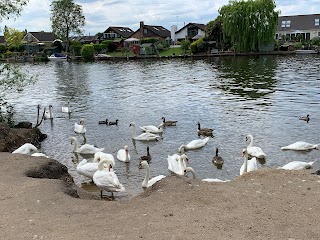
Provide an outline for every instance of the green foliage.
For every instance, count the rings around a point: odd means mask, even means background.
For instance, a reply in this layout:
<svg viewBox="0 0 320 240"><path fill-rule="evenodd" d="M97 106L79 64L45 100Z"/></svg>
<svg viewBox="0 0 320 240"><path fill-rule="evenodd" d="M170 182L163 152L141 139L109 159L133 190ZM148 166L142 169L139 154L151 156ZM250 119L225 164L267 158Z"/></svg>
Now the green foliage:
<svg viewBox="0 0 320 240"><path fill-rule="evenodd" d="M0 44L0 53L5 53L7 49L8 48L4 45Z"/></svg>
<svg viewBox="0 0 320 240"><path fill-rule="evenodd" d="M157 50L160 51L164 50L164 47L160 42L157 46Z"/></svg>
<svg viewBox="0 0 320 240"><path fill-rule="evenodd" d="M78 41L74 40L72 42L71 40L70 46L70 50L74 52L72 53L75 55L80 55L81 53L82 43Z"/></svg>
<svg viewBox="0 0 320 240"><path fill-rule="evenodd" d="M228 5L226 5L219 9L219 12L222 18L223 24L223 31L225 36L229 36L235 49L239 51L258 51L258 47L265 42L268 43L273 40L278 22L279 11L275 11L276 5L273 0L259 0L239 1L231 0Z"/></svg>
<svg viewBox="0 0 320 240"><path fill-rule="evenodd" d="M54 0L51 4L51 25L53 33L57 36L63 40L67 42L66 51L70 50L69 49L69 37L71 33L78 35L82 34L82 28L85 24L85 17L83 14L82 6L74 3L73 0Z"/></svg>
<svg viewBox="0 0 320 240"><path fill-rule="evenodd" d="M203 37L199 39L194 42L191 43L190 48L190 49L193 54L201 52L204 52L205 50L205 46L204 37Z"/></svg>
<svg viewBox="0 0 320 240"><path fill-rule="evenodd" d="M20 46L23 38L24 36L24 32L22 32L16 29L7 27L5 29L4 35L5 41L10 45L8 46L15 47Z"/></svg>
<svg viewBox="0 0 320 240"><path fill-rule="evenodd" d="M117 49L117 45L112 42L108 45L108 51L111 52L115 52Z"/></svg>
<svg viewBox="0 0 320 240"><path fill-rule="evenodd" d="M141 39L141 44L148 43L154 43L158 41L160 39L154 38L144 38L146 39Z"/></svg>
<svg viewBox="0 0 320 240"><path fill-rule="evenodd" d="M294 48L297 49L302 49L302 43L301 42L297 42L295 43L294 44Z"/></svg>
<svg viewBox="0 0 320 240"><path fill-rule="evenodd" d="M83 60L89 61L94 59L94 55L95 51L94 46L91 44L84 44L81 49L81 56L85 59Z"/></svg>
<svg viewBox="0 0 320 240"><path fill-rule="evenodd" d="M10 127L14 127L15 124L14 119L15 111L12 105L9 103L5 101L2 100L4 99L0 99L0 122L4 122L5 123Z"/></svg>
<svg viewBox="0 0 320 240"><path fill-rule="evenodd" d="M312 39L311 38L311 43L314 45L320 46L320 37L316 37Z"/></svg>
<svg viewBox="0 0 320 240"><path fill-rule="evenodd" d="M4 0L6 1L1 0L0 3L0 23L3 17L4 18L8 19L12 16L19 16L22 10L23 6L25 6L28 2L30 0Z"/></svg>
<svg viewBox="0 0 320 240"><path fill-rule="evenodd" d="M191 53L193 53L194 54L198 52L197 46L196 42L192 42L190 45L190 49Z"/></svg>
<svg viewBox="0 0 320 240"><path fill-rule="evenodd" d="M107 46L104 44L93 44L95 51L99 53L103 50L107 49Z"/></svg>
<svg viewBox="0 0 320 240"><path fill-rule="evenodd" d="M189 40L182 40L180 44L182 49L182 50L186 51L189 50L190 44L191 44Z"/></svg>

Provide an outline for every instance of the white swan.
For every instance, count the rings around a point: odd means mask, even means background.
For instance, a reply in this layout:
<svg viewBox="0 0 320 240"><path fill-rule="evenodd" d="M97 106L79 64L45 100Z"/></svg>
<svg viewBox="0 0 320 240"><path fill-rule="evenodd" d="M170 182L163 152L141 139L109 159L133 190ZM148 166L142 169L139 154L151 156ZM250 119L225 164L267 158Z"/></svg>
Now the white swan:
<svg viewBox="0 0 320 240"><path fill-rule="evenodd" d="M73 152L79 153L82 154L95 154L97 152L101 152L105 149L103 148L98 148L93 145L89 144L85 144L79 147L78 146L78 142L76 138L75 137L71 137L71 144L74 144L74 148Z"/></svg>
<svg viewBox="0 0 320 240"><path fill-rule="evenodd" d="M260 147L253 146L253 136L250 134L249 133L246 137L246 140L247 142L249 138L250 140L250 142L248 146L247 147L247 152L249 156L258 158L263 159L267 158L266 157L266 154L264 153Z"/></svg>
<svg viewBox="0 0 320 240"><path fill-rule="evenodd" d="M297 161L293 161L291 162L286 164L282 167L280 167L280 169L291 170L295 170L308 169L312 168L312 166L314 162L309 162Z"/></svg>
<svg viewBox="0 0 320 240"><path fill-rule="evenodd" d="M179 148L179 152L183 153L184 151L200 148L206 145L209 140L209 137L207 137L203 139L199 139L193 140L186 145L181 145Z"/></svg>
<svg viewBox="0 0 320 240"><path fill-rule="evenodd" d="M45 121L47 119L53 119L52 107L53 109L52 105L49 105L49 109L47 110L45 110L44 117Z"/></svg>
<svg viewBox="0 0 320 240"><path fill-rule="evenodd" d="M38 152L34 152L36 153L32 153L31 156L38 157L44 157L49 158L46 154Z"/></svg>
<svg viewBox="0 0 320 240"><path fill-rule="evenodd" d="M242 157L244 157L244 162L241 167L240 170L240 175L242 175L246 172L255 171L253 170L258 170L257 160L256 157L254 157L249 160L248 159L248 153L247 148L244 148L242 153Z"/></svg>
<svg viewBox="0 0 320 240"><path fill-rule="evenodd" d="M162 179L166 177L167 176L161 175L159 175L151 179L149 179L150 177L150 169L149 165L147 161L141 161L139 165L139 169L145 168L146 170L146 174L143 182L142 183L142 187L145 188L151 187L154 184Z"/></svg>
<svg viewBox="0 0 320 240"><path fill-rule="evenodd" d="M319 144L311 144L303 141L299 141L297 142L296 142L287 146L283 147L281 147L281 150L294 150L303 151L315 149L319 150Z"/></svg>
<svg viewBox="0 0 320 240"><path fill-rule="evenodd" d="M115 160L112 154L101 152L103 151L99 151L99 152L94 153L94 158L93 162L97 162L97 163L103 159L109 159L112 163L113 168L115 165Z"/></svg>
<svg viewBox="0 0 320 240"><path fill-rule="evenodd" d="M104 167L104 164L110 164L113 162L109 159L103 159L99 162L98 166L98 170L93 174L93 181L100 190L101 197L102 199L102 192L105 191L111 192L113 197L113 192L122 192L126 191L123 185L120 183L118 178L113 169L109 167L107 168Z"/></svg>
<svg viewBox="0 0 320 240"><path fill-rule="evenodd" d="M157 127L152 125L140 126L140 127L144 132L157 133L162 133L163 131L164 124L162 123Z"/></svg>
<svg viewBox="0 0 320 240"><path fill-rule="evenodd" d="M77 165L76 170L79 174L80 174L84 176L92 179L94 174L98 169L98 162L89 162L85 159L84 159Z"/></svg>
<svg viewBox="0 0 320 240"><path fill-rule="evenodd" d="M131 157L128 151L128 147L126 144L123 149L118 150L117 155L117 159L120 161L126 162L130 162Z"/></svg>
<svg viewBox="0 0 320 240"><path fill-rule="evenodd" d="M160 136L152 133L148 132L143 133L137 136L136 135L136 126L134 122L133 122L128 126L133 127L132 134L132 139L142 141L154 141L160 139L158 138L162 138Z"/></svg>
<svg viewBox="0 0 320 240"><path fill-rule="evenodd" d="M171 156L169 154L167 159L168 165L168 170L178 175L184 175L184 170L185 170L187 166L186 165L186 160L188 163L188 157L184 154L180 156L181 155L175 154Z"/></svg>
<svg viewBox="0 0 320 240"><path fill-rule="evenodd" d="M74 125L74 132L79 134L83 134L86 133L86 129L84 125L84 120L82 119L80 119L80 124L76 123Z"/></svg>
<svg viewBox="0 0 320 240"><path fill-rule="evenodd" d="M230 180L222 180L215 178L205 178L207 179L203 179L200 181L209 182L227 182ZM184 171L185 176L188 172L191 172L193 176L193 179L196 179L196 175L194 169L190 167L187 167Z"/></svg>
<svg viewBox="0 0 320 240"><path fill-rule="evenodd" d="M66 107L62 107L62 112L69 113L71 113L70 102L68 99L68 103Z"/></svg>
<svg viewBox="0 0 320 240"><path fill-rule="evenodd" d="M36 152L38 152L38 150L33 144L29 143L26 143L24 144L17 149L12 152L13 154L17 153L22 154L30 154Z"/></svg>

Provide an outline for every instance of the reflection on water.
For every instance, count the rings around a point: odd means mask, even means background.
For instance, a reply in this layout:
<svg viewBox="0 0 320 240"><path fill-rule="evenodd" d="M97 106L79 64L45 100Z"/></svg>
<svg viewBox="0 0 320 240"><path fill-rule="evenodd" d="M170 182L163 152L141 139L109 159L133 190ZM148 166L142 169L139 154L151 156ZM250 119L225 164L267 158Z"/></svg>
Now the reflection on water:
<svg viewBox="0 0 320 240"><path fill-rule="evenodd" d="M196 174L200 179L207 178L232 179L239 175L239 169L243 162L241 151L246 145L245 136L250 132L254 138L254 145L261 147L267 155L266 163L259 163L259 168L280 166L295 160L313 161L319 157L319 151L303 152L281 151L280 147L299 141L306 141L312 143L319 143L319 135L317 131L320 119L319 107L320 91L320 60L317 56L285 56L236 57L214 58L210 60L196 60L176 59L157 61L134 61L87 63L66 63L28 64L20 66L39 76L36 85L25 87L23 91L9 96L9 101L15 105L18 121L27 121L36 122L37 104L44 106L53 105L54 118L52 122L45 120L39 128L49 136L42 144L41 152L65 164L78 185L88 180L75 172L76 164L84 158L73 154L73 147L70 143L70 137L75 136L79 142L83 142L83 137L74 133L74 124L82 117L86 119L86 143L105 148L104 152L111 153L115 157L118 150L128 144L131 157L130 163L124 163L117 160L114 168L120 181L127 190L124 198L129 198L143 191L141 186L145 172L139 169L139 156L145 155L147 145L152 155L150 165L151 177L161 174L170 175L167 166L167 156L177 153L179 146L199 138L197 131L197 122L214 129L213 136L204 148L187 152L190 166L195 169ZM177 126L164 128L163 138L155 142L141 142L131 140L132 131L129 126L131 122L135 122L137 126L150 125L158 126L162 121L161 117L178 120ZM219 155L224 158L223 169L218 169L211 161L218 146ZM98 122L105 119L118 120L118 126L109 126ZM72 110L71 114L61 112L61 107L66 105L69 99ZM298 120L299 116L309 114L311 119L308 123ZM93 159L89 156L85 156L89 160Z"/></svg>

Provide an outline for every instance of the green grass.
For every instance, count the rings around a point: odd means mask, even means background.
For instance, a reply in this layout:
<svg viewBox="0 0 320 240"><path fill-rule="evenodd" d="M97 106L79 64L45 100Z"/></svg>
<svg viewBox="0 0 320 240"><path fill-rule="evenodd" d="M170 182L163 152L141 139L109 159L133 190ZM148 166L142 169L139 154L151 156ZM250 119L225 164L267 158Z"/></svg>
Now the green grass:
<svg viewBox="0 0 320 240"><path fill-rule="evenodd" d="M159 55L162 56L168 56L179 55L183 55L183 49L182 51L181 47L179 48L170 48L166 50L159 52Z"/></svg>
<svg viewBox="0 0 320 240"><path fill-rule="evenodd" d="M136 55L131 51L126 51L128 52L109 52L106 54L114 57L132 57Z"/></svg>

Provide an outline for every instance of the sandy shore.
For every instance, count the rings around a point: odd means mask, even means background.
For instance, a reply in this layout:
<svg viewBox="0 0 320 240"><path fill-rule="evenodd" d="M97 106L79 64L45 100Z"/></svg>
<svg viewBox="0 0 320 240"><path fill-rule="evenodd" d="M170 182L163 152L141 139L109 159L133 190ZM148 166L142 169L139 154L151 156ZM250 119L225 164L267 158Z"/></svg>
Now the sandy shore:
<svg viewBox="0 0 320 240"><path fill-rule="evenodd" d="M207 183L183 177L167 177L140 196L130 200L114 201L99 200L99 194L89 194L80 189L79 193L82 198L75 198L65 193L66 184L61 180L32 178L26 176L26 171L46 164L51 160L23 155L7 153L0 153L0 189L1 193L0 198L1 224L0 239L126 239L282 239L320 239L320 226L319 222L320 208L320 176L311 174L312 170L291 171L266 169L248 173L228 183Z"/></svg>

